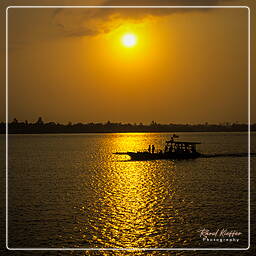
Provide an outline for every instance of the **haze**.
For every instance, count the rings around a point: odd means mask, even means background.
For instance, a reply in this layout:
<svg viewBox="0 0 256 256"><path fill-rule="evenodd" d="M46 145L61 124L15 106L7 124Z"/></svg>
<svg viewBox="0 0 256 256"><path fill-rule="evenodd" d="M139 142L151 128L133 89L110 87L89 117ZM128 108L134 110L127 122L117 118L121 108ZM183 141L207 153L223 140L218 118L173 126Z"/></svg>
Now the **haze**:
<svg viewBox="0 0 256 256"><path fill-rule="evenodd" d="M227 122L247 122L248 68L248 10L244 8L237 9L185 10L109 9L24 9L9 9L9 120L13 119L34 121L41 115L46 121L69 122L104 122L109 120L113 122L139 122L148 123L153 120L160 123L191 123L208 122L212 123ZM137 41L135 47L124 47L121 42L122 37L126 32L136 34Z"/></svg>

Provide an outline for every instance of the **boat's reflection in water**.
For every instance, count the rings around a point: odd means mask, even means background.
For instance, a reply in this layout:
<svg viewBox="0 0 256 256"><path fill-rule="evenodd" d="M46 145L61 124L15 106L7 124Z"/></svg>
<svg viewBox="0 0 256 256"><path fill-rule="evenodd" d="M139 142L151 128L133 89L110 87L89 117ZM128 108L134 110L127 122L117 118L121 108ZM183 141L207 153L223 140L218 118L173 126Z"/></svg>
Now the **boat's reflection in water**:
<svg viewBox="0 0 256 256"><path fill-rule="evenodd" d="M179 213L173 208L173 198L175 191L175 167L173 161L139 161L135 162L131 161L106 161L102 163L102 167L91 181L93 191L87 205L82 206L80 229L84 239L91 247L118 248L148 248L171 247L178 242L179 238L175 229L175 225L178 225ZM134 141L130 141L125 137L127 143L134 143ZM120 143L124 143L121 136Z"/></svg>

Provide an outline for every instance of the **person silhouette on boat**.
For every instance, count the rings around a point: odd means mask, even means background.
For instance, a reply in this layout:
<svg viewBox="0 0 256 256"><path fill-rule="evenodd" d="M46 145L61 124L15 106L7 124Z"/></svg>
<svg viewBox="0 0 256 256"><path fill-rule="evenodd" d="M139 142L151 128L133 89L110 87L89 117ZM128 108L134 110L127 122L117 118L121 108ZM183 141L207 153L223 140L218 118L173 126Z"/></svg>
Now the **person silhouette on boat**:
<svg viewBox="0 0 256 256"><path fill-rule="evenodd" d="M154 144L153 146L152 144L152 154L154 154L155 148Z"/></svg>
<svg viewBox="0 0 256 256"><path fill-rule="evenodd" d="M165 154L168 150L168 147L169 146L165 145L164 152Z"/></svg>
<svg viewBox="0 0 256 256"><path fill-rule="evenodd" d="M151 145L149 145L148 150L149 153L151 153Z"/></svg>

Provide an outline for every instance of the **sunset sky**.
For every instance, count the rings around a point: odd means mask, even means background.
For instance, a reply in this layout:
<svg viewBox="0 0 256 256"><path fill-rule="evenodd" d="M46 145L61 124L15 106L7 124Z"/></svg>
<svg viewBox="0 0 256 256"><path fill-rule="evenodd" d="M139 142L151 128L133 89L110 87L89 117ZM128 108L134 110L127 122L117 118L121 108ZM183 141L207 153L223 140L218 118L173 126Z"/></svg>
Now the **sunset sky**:
<svg viewBox="0 0 256 256"><path fill-rule="evenodd" d="M226 9L123 9L119 8L103 9L67 9L61 8L44 9L12 8L8 10L9 54L9 120L13 119L35 121L39 115L46 121L69 122L104 122L109 120L115 122L139 122L148 123L153 120L160 123L237 122L247 122L248 68L248 8ZM5 114L1 108L0 120L5 120ZM113 1L95 1L100 4ZM212 1L219 5L221 1ZM252 122L256 120L252 115ZM1 54L5 53L1 48Z"/></svg>

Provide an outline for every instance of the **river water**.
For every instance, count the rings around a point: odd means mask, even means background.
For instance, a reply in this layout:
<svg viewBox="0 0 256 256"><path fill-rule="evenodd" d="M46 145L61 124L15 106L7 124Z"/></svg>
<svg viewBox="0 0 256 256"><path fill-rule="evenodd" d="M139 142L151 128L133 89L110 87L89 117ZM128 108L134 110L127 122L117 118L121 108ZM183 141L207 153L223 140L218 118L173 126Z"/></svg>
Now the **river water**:
<svg viewBox="0 0 256 256"><path fill-rule="evenodd" d="M248 138L246 133L176 133L180 136L179 140L201 142L198 148L200 152L210 154L218 153L224 156L212 158L200 158L192 160L180 160L130 161L128 156L111 154L117 151L139 151L148 148L148 144L154 144L157 149L162 149L166 140L170 139L171 133L122 133L118 134L62 134L40 135L9 135L8 197L8 245L12 248L203 248L246 248L248 244L248 157L225 156L225 154L236 153L246 153L248 149ZM202 230L217 232L216 241L207 241L202 235ZM231 236L237 240L228 239L228 232L235 231L242 234ZM255 140L256 133L252 133L252 140ZM255 166L255 156L251 160ZM2 142L5 136L1 136Z"/></svg>

